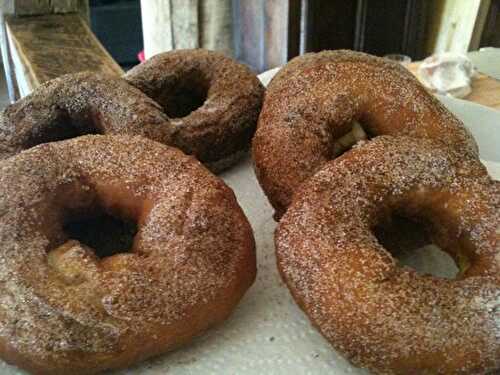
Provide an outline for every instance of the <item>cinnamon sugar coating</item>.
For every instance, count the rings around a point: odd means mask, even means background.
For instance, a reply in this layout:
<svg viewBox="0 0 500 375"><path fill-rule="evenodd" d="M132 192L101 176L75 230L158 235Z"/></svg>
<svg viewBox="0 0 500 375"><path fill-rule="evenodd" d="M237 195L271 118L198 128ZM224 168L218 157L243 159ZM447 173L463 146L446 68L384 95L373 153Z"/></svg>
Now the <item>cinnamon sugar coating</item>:
<svg viewBox="0 0 500 375"><path fill-rule="evenodd" d="M256 76L247 67L219 53L199 49L195 50L178 50L158 55L129 71L123 78L119 78L86 72L61 76L40 86L31 94L6 108L0 115L0 159L4 159L31 147L47 142L67 139L86 134L123 135L141 135L161 143L177 147L186 153L194 156L214 172L219 172L233 165L246 153L255 130L264 95L264 88Z"/></svg>
<svg viewBox="0 0 500 375"><path fill-rule="evenodd" d="M251 228L231 190L197 161L176 149L139 137L93 135L37 146L0 163L0 357L37 374L88 374L128 365L175 348L227 317L254 280L256 271L254 241ZM68 238L63 229L65 222L97 207L114 216L136 221L138 229L130 252L99 258L91 248Z"/></svg>
<svg viewBox="0 0 500 375"><path fill-rule="evenodd" d="M485 374L500 371L500 185L490 180L484 167L475 157L429 140L406 137L381 136L360 145L325 166L299 188L291 205L279 223L275 237L279 270L297 303L330 343L356 365L365 367L378 374ZM428 223L433 241L455 259L461 270L457 278L452 280L417 274L416 270L400 265L375 237L371 229L387 215L395 212Z"/></svg>
<svg viewBox="0 0 500 375"><path fill-rule="evenodd" d="M29 95L8 106L0 115L0 159L6 158L39 144L71 138L86 134L117 134L140 135L165 143L170 143L172 135L168 125L168 118L162 111L160 106L141 92L128 84L122 79L95 73L85 72L81 73L64 75L39 86Z"/></svg>
<svg viewBox="0 0 500 375"><path fill-rule="evenodd" d="M398 63L359 52L339 50L307 54L293 59L279 71L268 86L252 148L258 180L275 210L277 218L282 215L291 201L293 193L301 183L311 176L327 162L335 157L335 141L341 138L351 130L353 121L358 121L370 137L378 135L404 135L420 138L433 138L458 149L465 154L477 155L477 147L472 137L461 122L450 113L437 99L430 95L411 73Z"/></svg>
<svg viewBox="0 0 500 375"><path fill-rule="evenodd" d="M254 73L244 65L220 53L202 49L176 50L159 54L130 70L124 77L130 83L161 104L168 115L172 117L171 124L175 131L172 144L189 154L193 154L213 170L219 171L228 167L243 155L242 151L248 149L255 130L264 95L264 88ZM188 107L183 109L178 107Z"/></svg>

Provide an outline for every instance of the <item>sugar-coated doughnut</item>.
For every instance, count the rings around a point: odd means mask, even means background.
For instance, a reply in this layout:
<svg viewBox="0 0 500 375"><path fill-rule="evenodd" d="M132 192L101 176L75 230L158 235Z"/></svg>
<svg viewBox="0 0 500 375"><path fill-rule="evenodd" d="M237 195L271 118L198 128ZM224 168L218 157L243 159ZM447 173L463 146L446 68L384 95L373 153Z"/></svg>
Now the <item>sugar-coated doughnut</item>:
<svg viewBox="0 0 500 375"><path fill-rule="evenodd" d="M177 150L142 137L89 135L63 141L43 144L0 162L0 358L37 374L89 374L126 366L149 357L163 353L187 342L205 330L225 320L254 280L256 271L254 241L251 228L231 190L197 161ZM87 220L100 212L137 223L137 230L129 251L102 257L94 249L70 236L65 228L76 220Z"/></svg>
<svg viewBox="0 0 500 375"><path fill-rule="evenodd" d="M330 162L303 184L295 194L291 205L279 223L275 238L279 270L297 303L329 342L355 365L365 367L378 374L476 374L497 373L500 369L500 185L491 181L484 167L475 157L430 140L405 137L381 136L354 148L349 152ZM381 220L395 212L424 222L434 242L455 259L460 271L455 279L446 279L417 273L414 269L401 265L377 240L372 229Z"/></svg>
<svg viewBox="0 0 500 375"><path fill-rule="evenodd" d="M437 99L430 95L411 73L398 63L359 52L339 50L308 54L295 58L279 71L268 87L253 143L253 155L257 177L268 198L275 209L278 218L282 215L291 201L293 193L307 178L311 176L327 162L341 154L355 142L378 135L405 135L420 138L432 138L460 150L465 154L477 154L476 144L462 123L451 114Z"/></svg>
<svg viewBox="0 0 500 375"><path fill-rule="evenodd" d="M219 171L233 164L248 150L255 130L264 95L264 88L254 73L244 65L218 52L201 49L187 49L167 52L156 55L130 70L124 77L129 83L141 90L160 104L171 119L170 123L175 131L172 144L180 148L186 153L196 155L198 159L209 166L212 170Z"/></svg>
<svg viewBox="0 0 500 375"><path fill-rule="evenodd" d="M7 158L24 150L43 143L67 139L87 134L118 134L141 135L168 144L173 136L169 133L168 118L162 111L160 106L137 89L127 84L123 79L94 73L84 72L82 73L64 75L39 86L29 95L8 106L0 115L0 159Z"/></svg>

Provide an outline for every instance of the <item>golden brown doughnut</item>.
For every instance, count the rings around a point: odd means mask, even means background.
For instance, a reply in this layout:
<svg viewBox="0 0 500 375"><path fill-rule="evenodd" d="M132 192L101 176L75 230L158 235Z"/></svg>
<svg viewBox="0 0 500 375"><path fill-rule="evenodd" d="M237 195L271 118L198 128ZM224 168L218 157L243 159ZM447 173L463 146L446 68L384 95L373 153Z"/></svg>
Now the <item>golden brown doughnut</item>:
<svg viewBox="0 0 500 375"><path fill-rule="evenodd" d="M279 71L268 87L253 143L253 156L258 180L275 210L278 218L282 215L291 201L292 195L298 186L330 160L342 153L358 140L379 135L405 135L420 138L432 138L461 150L465 154L478 154L475 142L462 123L449 112L438 100L428 93L412 74L398 63L358 52L339 50L308 54L295 58Z"/></svg>
<svg viewBox="0 0 500 375"><path fill-rule="evenodd" d="M231 190L197 161L177 150L140 137L92 135L59 142L47 143L23 152L0 163L0 358L37 374L88 374L129 365L179 346L227 317L254 280L256 271L254 241L251 228ZM130 251L102 257L83 243L71 239L65 228L103 213L117 218L135 221L138 227Z"/></svg>
<svg viewBox="0 0 500 375"><path fill-rule="evenodd" d="M405 137L382 136L369 141L327 164L298 189L291 205L279 223L275 238L279 270L297 303L329 342L355 365L365 367L378 374L484 374L500 370L500 185L490 180L484 167L476 158L430 140ZM424 221L434 242L455 259L461 270L455 280L419 274L413 269L400 265L377 240L371 229L381 220L393 213Z"/></svg>
<svg viewBox="0 0 500 375"><path fill-rule="evenodd" d="M185 50L176 50L159 54L130 70L124 77L129 83L141 90L160 104L171 119L171 123L175 131L172 144L180 148L186 153L196 155L199 160L209 165L212 170L219 171L233 164L248 150L255 130L264 95L264 88L254 73L244 65L220 53L202 49L189 49Z"/></svg>

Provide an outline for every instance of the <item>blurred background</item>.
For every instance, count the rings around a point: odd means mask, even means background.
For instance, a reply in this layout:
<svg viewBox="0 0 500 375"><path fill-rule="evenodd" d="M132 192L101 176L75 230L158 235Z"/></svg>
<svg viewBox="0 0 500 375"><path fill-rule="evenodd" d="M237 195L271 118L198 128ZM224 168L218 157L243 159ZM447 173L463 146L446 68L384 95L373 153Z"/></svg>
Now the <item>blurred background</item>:
<svg viewBox="0 0 500 375"><path fill-rule="evenodd" d="M298 54L326 49L348 48L383 56L389 54L403 54L415 61L430 55L447 51L462 53L484 47L500 47L500 0L300 0L38 0L2 0L0 4L3 15L1 36L3 64L6 71L7 84L21 92L21 96L38 84L61 74L83 70L94 70L117 74L139 63L139 58L147 58L157 53L173 49L202 47L221 51L248 65L257 73L281 65Z"/></svg>

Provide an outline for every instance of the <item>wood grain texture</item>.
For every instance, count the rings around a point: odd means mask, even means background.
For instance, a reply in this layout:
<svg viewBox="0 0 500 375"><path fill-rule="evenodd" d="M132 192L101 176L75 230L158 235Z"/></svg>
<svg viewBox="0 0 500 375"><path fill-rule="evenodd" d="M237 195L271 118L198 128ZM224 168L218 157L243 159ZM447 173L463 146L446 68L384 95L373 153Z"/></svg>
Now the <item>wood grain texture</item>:
<svg viewBox="0 0 500 375"><path fill-rule="evenodd" d="M287 61L288 53L288 30L289 20L287 16L289 13L289 1L275 0L269 0L264 3L265 44L264 47L264 59L265 69L270 69L282 65Z"/></svg>
<svg viewBox="0 0 500 375"><path fill-rule="evenodd" d="M256 0L252 1L244 0L236 0L234 4L236 7L235 11L238 22L237 26L237 59L249 65L254 71L259 72L266 70L264 62L264 19L263 14L264 0Z"/></svg>
<svg viewBox="0 0 500 375"><path fill-rule="evenodd" d="M431 16L426 49L427 53L431 54L450 51L465 53L472 47L477 46L487 13L485 9L489 8L490 0L469 0L465 1L449 0L438 0L433 2L430 11Z"/></svg>
<svg viewBox="0 0 500 375"><path fill-rule="evenodd" d="M80 8L79 0L14 0L14 13L19 16L28 15L35 15L57 13L65 13L78 12Z"/></svg>
<svg viewBox="0 0 500 375"><path fill-rule="evenodd" d="M170 0L141 0L141 10L143 37L145 57L148 58L156 54L173 49L173 33Z"/></svg>
<svg viewBox="0 0 500 375"><path fill-rule="evenodd" d="M233 9L233 0L141 0L141 8L145 55L148 58L158 53L175 49L194 48L200 47L223 52L230 56L234 56Z"/></svg>
<svg viewBox="0 0 500 375"><path fill-rule="evenodd" d="M18 63L22 64L32 88L44 82L64 74L85 71L99 72L111 75L120 75L124 72L99 42L81 17L76 14L69 14L65 15L52 15L24 18L7 17L6 24L12 48L18 56Z"/></svg>
<svg viewBox="0 0 500 375"><path fill-rule="evenodd" d="M233 12L232 0L200 0L198 9L199 13L199 18L200 23L198 27L199 31L199 39L200 47L220 51L229 56L234 56Z"/></svg>
<svg viewBox="0 0 500 375"><path fill-rule="evenodd" d="M233 4L235 5L235 38L237 58L252 67L255 71L260 72L284 64L299 53L301 26L301 0L235 0Z"/></svg>
<svg viewBox="0 0 500 375"><path fill-rule="evenodd" d="M495 109L500 110L500 82L483 74L479 73L476 77L473 78L472 85L472 92L464 99L473 102L487 106ZM417 72L420 62L416 62L408 65L408 69L418 77Z"/></svg>
<svg viewBox="0 0 500 375"><path fill-rule="evenodd" d="M198 26L198 0L170 0L171 4L172 23L173 33L173 49L197 48L199 47Z"/></svg>

